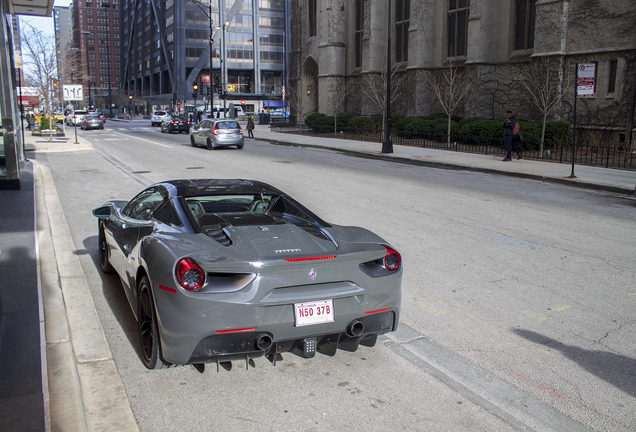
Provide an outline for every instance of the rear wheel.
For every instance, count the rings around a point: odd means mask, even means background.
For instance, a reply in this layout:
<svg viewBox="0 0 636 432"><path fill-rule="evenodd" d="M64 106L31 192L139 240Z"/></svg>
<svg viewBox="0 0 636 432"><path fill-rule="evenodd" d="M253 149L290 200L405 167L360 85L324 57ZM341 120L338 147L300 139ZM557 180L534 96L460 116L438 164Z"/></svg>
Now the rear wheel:
<svg viewBox="0 0 636 432"><path fill-rule="evenodd" d="M190 141L192 146L195 147L198 145L196 144L194 136L191 135Z"/></svg>
<svg viewBox="0 0 636 432"><path fill-rule="evenodd" d="M148 279L144 276L141 280L139 285L138 300L138 326L142 361L148 369L159 369L169 366L162 361L159 335L153 298L151 288Z"/></svg>
<svg viewBox="0 0 636 432"><path fill-rule="evenodd" d="M105 236L103 222L100 220L98 224L99 251L99 260L100 268L102 272L107 274L114 273L114 270L109 261L109 251L107 242Z"/></svg>
<svg viewBox="0 0 636 432"><path fill-rule="evenodd" d="M207 146L208 150L213 150L214 148L211 138L208 138L207 141Z"/></svg>

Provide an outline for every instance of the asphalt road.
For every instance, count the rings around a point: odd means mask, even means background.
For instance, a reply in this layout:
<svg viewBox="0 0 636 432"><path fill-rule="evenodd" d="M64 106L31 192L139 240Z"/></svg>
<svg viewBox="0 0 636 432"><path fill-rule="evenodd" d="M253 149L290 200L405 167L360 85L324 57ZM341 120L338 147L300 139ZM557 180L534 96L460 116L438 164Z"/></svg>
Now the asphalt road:
<svg viewBox="0 0 636 432"><path fill-rule="evenodd" d="M488 405L489 395L478 395L453 384L457 379L451 369L441 378L385 341L374 348L305 360L288 354L275 368L261 358L249 372L238 363L231 372L208 370L201 375L190 367L148 372L139 361L135 322L117 278L98 273L96 223L89 210L111 199L128 199L152 182L178 178L242 178L263 180L285 190L329 222L367 227L385 238L403 254L404 266L402 323L444 349L440 355L456 355L515 388L593 430L633 431L636 420L636 338L635 334L636 272L633 265L636 248L636 206L634 201L613 195L491 175L433 169L349 157L332 152L271 145L247 140L243 150L191 148L187 134L164 135L146 122L107 123L105 130L78 132L93 144L93 150L38 154L34 158L50 167L82 267L129 399L142 431L183 430L449 430L517 430L527 428Z"/></svg>

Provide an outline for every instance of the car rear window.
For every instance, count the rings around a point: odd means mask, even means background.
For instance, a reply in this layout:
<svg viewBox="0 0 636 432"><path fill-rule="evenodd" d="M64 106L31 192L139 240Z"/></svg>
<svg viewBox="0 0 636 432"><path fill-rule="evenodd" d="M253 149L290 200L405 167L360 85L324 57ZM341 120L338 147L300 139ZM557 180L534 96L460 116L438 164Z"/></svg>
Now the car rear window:
<svg viewBox="0 0 636 432"><path fill-rule="evenodd" d="M85 117L87 120L92 119L97 119L100 117L97 115L86 115Z"/></svg>
<svg viewBox="0 0 636 432"><path fill-rule="evenodd" d="M235 121L225 121L221 122L217 122L215 126L218 129L238 129L239 127L238 123Z"/></svg>
<svg viewBox="0 0 636 432"><path fill-rule="evenodd" d="M168 114L164 111L155 111L154 115L158 116L162 116Z"/></svg>

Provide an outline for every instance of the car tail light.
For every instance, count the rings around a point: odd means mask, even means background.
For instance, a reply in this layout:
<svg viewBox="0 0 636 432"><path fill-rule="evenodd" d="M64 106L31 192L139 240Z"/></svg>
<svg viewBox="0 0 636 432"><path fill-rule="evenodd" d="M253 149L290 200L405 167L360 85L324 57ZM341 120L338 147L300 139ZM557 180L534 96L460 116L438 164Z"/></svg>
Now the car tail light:
<svg viewBox="0 0 636 432"><path fill-rule="evenodd" d="M387 252L384 258L383 263L385 268L390 271L394 271L400 268L401 261L401 257L399 253L387 245L382 245L386 248Z"/></svg>
<svg viewBox="0 0 636 432"><path fill-rule="evenodd" d="M205 284L205 273L191 258L183 258L177 263L175 271L177 281L184 289L194 291L198 290Z"/></svg>
<svg viewBox="0 0 636 432"><path fill-rule="evenodd" d="M175 124L175 121L171 121L171 124Z"/></svg>
<svg viewBox="0 0 636 432"><path fill-rule="evenodd" d="M212 135L217 135L217 127L215 126L212 132L214 134Z"/></svg>
<svg viewBox="0 0 636 432"><path fill-rule="evenodd" d="M188 125L190 124L190 121L188 121L184 122Z"/></svg>

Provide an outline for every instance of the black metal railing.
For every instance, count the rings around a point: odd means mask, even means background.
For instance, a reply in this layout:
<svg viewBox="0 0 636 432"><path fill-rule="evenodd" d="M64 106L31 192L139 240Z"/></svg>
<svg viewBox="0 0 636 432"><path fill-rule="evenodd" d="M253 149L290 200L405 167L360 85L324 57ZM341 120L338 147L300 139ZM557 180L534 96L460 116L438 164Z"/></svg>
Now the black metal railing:
<svg viewBox="0 0 636 432"><path fill-rule="evenodd" d="M449 140L447 134L439 134L401 131L393 131L391 138L394 144L407 146L438 149L470 153L499 155L504 156L506 152L503 138L496 138L456 135L451 135ZM380 129L365 129L346 127L322 126L295 124L290 123L289 119L281 118L279 122L273 123L270 127L280 133L301 134L324 138L332 138L381 143L384 139L384 132ZM620 146L576 145L575 150L575 164L611 168L636 169L636 153L632 150L626 149ZM538 143L522 141L516 144L526 159L534 159L562 163L572 163L572 143L545 143L541 153Z"/></svg>

